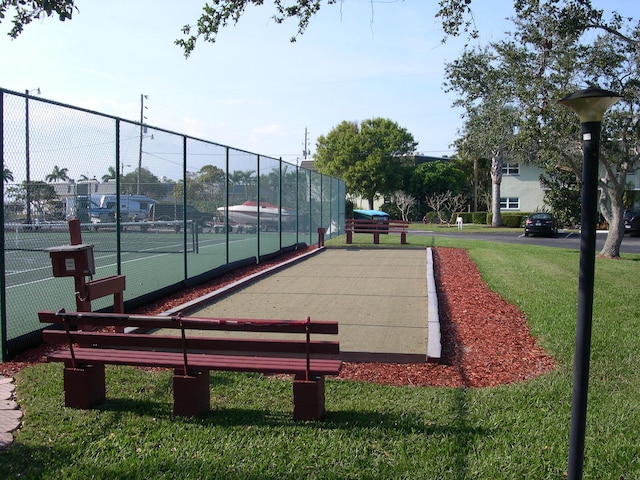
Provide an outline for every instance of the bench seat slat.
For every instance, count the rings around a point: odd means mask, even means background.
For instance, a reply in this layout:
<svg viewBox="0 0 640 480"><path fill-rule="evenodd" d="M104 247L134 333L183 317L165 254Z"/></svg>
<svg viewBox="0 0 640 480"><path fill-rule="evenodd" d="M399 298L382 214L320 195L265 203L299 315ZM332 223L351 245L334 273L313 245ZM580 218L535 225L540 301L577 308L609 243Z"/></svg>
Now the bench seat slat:
<svg viewBox="0 0 640 480"><path fill-rule="evenodd" d="M291 358L239 356L189 353L187 357L189 369L219 370L245 372L255 372L268 374L281 373L304 375L306 371L306 359L298 358ZM182 353L150 351L146 352L111 349L75 348L74 352L76 365L104 364L171 368L175 369L182 368L184 358ZM312 376L329 375L336 375L340 372L342 364L341 360L322 359L312 358L310 362L310 372ZM62 350L46 355L49 362L58 361L70 364L72 360L70 350Z"/></svg>

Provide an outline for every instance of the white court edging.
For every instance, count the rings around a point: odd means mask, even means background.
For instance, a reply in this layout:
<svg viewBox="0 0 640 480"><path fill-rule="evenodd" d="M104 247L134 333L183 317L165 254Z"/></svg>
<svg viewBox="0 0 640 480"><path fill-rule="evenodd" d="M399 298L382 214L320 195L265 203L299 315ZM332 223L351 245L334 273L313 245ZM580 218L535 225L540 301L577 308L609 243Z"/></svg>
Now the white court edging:
<svg viewBox="0 0 640 480"><path fill-rule="evenodd" d="M432 250L429 246L426 251L427 255L426 267L427 297L427 362L439 362L441 358L442 347L441 342L441 336L437 292L435 282L433 263L433 255Z"/></svg>

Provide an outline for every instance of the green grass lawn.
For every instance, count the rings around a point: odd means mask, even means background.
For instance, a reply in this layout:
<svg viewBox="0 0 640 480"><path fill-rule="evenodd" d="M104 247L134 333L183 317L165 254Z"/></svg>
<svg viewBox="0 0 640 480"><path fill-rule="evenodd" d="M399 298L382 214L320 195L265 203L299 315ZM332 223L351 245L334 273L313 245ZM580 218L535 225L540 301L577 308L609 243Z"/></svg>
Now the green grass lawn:
<svg viewBox="0 0 640 480"><path fill-rule="evenodd" d="M526 313L533 334L558 363L555 371L527 382L494 388L472 389L393 387L334 380L327 381L327 416L323 422L296 423L292 421L291 382L249 374L216 373L211 376L212 413L197 419L172 417L171 372L147 372L132 368L107 367L108 401L96 410L82 411L63 408L62 365L37 365L18 374L18 401L26 411L23 428L17 432L15 445L0 454L3 478L87 478L364 479L565 479L568 451L577 291L578 251L437 237L409 237L412 244L467 248L489 286ZM584 479L640 479L640 304L638 300L640 256L627 255L623 260L597 260L593 336ZM382 235L383 241L399 243L398 235Z"/></svg>

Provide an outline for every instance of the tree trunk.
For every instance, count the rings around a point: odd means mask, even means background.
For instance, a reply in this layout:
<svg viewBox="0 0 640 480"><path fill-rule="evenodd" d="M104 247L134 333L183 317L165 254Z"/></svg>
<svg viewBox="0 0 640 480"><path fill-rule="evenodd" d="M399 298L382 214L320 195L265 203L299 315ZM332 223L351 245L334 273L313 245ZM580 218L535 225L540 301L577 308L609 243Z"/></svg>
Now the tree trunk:
<svg viewBox="0 0 640 480"><path fill-rule="evenodd" d="M478 209L478 160L476 156L474 156L473 171L473 186L474 190L473 197L473 209L475 213Z"/></svg>
<svg viewBox="0 0 640 480"><path fill-rule="evenodd" d="M499 227L503 225L501 217L500 204L500 190L502 175L503 158L501 152L496 152L492 157L491 173L492 183L492 227Z"/></svg>
<svg viewBox="0 0 640 480"><path fill-rule="evenodd" d="M369 207L370 210L373 210L374 208L374 197L372 197L368 199Z"/></svg>
<svg viewBox="0 0 640 480"><path fill-rule="evenodd" d="M603 195L603 197L608 197L610 202L610 211L607 211L602 207L607 204L601 200L601 210L606 219L609 224L609 230L603 247L599 255L606 258L618 258L620 255L620 247L624 237L624 228L623 213L622 196L625 190L616 191L620 189L610 187L607 191L608 195Z"/></svg>

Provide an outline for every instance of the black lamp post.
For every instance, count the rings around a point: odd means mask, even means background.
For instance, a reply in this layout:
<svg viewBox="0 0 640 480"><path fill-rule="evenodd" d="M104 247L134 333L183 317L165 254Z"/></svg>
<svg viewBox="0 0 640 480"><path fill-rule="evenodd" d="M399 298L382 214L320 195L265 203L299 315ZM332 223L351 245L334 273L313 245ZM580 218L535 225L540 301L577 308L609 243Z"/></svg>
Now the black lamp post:
<svg viewBox="0 0 640 480"><path fill-rule="evenodd" d="M582 130L583 167L582 180L581 233L577 317L572 407L568 467L568 480L581 479L583 471L590 353L594 283L597 212L599 151L602 118L606 110L621 98L613 92L596 88L589 88L572 93L557 102L572 109L578 116L581 122Z"/></svg>

